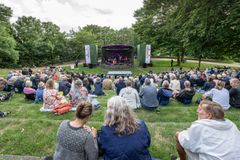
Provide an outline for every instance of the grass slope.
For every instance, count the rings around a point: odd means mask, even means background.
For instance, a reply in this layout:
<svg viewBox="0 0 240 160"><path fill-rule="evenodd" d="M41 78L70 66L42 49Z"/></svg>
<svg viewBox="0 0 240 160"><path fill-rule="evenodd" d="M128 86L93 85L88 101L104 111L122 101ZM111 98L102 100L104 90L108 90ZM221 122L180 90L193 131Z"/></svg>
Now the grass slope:
<svg viewBox="0 0 240 160"><path fill-rule="evenodd" d="M11 111L12 113L7 117L0 120L0 154L26 155L37 156L44 156L53 154L55 147L57 130L61 121L67 119L72 119L74 115L74 111L60 116L56 116L49 113L40 113L39 110L42 104L35 104L31 101L25 100L23 94L15 94L13 98L9 101L0 103L0 111ZM196 104L193 103L188 105L184 105L173 100L172 100L168 106L162 107L161 106L159 112L151 112L140 109L135 112L139 119L145 120L149 129L151 136L151 144L150 151L153 156L165 160L169 160L171 154L177 154L175 148L175 132L181 130L185 129L190 126L192 121L196 120ZM105 91L106 95L107 96L97 97L101 104L101 108L95 111L91 119L88 123L88 125L93 126L99 129L103 122L107 99L116 94L114 91ZM154 67L145 69L141 68L135 68L131 69L135 74L147 72L150 70L156 72L168 70L169 63L162 62L158 63L154 61ZM236 123L239 128L240 126L240 118L239 120L240 110L232 108L226 112L226 117ZM94 69L89 69L80 67L74 71L78 72L85 71L85 73L106 73L109 69L103 69L99 67ZM188 67L196 65L190 63L183 67ZM200 96L199 94L194 97L194 101ZM1 69L0 74L1 76L2 71Z"/></svg>

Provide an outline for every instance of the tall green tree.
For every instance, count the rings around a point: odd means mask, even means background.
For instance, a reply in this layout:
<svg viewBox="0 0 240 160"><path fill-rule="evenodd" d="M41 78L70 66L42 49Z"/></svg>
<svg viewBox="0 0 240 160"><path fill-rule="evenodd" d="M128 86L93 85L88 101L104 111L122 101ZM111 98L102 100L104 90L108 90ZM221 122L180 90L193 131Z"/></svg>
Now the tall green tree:
<svg viewBox="0 0 240 160"><path fill-rule="evenodd" d="M16 42L14 38L13 38L10 21L10 17L12 16L12 9L2 4L0 4L0 66L10 66L13 64L11 63L16 63L19 57L18 53L15 49L16 45Z"/></svg>
<svg viewBox="0 0 240 160"><path fill-rule="evenodd" d="M19 64L23 65L24 66L35 65L35 64L39 59L37 55L39 54L38 50L41 45L42 38L43 34L43 32L40 20L30 16L31 17L22 16L24 17L19 17L17 21L13 24L14 32L14 36L17 42L17 48L19 52L20 59L19 60Z"/></svg>
<svg viewBox="0 0 240 160"><path fill-rule="evenodd" d="M144 4L143 7L135 12L135 16L137 20L134 26L134 30L140 35L142 41L144 41L153 45L155 49L167 51L178 57L178 61L186 55L199 58L199 65L200 67L201 58L214 58L239 57L239 38L240 14L239 16L240 8L240 2L236 0L224 0L220 1L216 0L173 0L169 1L161 0L144 0Z"/></svg>
<svg viewBox="0 0 240 160"><path fill-rule="evenodd" d="M70 39L68 40L68 44L71 54L72 58L75 59L80 59L84 57L84 45L91 44L97 44L97 40L96 35L88 31L81 29L77 32L74 32Z"/></svg>
<svg viewBox="0 0 240 160"><path fill-rule="evenodd" d="M158 49L160 48L159 43L157 40L162 30L163 25L165 24L166 20L171 13L175 10L178 3L178 0L144 0L143 3L143 7L135 11L134 16L136 18L136 22L133 26L134 30L140 37L140 41L143 43L148 43L152 45L152 50Z"/></svg>
<svg viewBox="0 0 240 160"><path fill-rule="evenodd" d="M64 62L65 48L66 42L64 33L61 33L59 27L51 22L42 22L43 35L42 38L42 48L48 60L50 60L52 65L55 63L60 62L60 60L63 60Z"/></svg>

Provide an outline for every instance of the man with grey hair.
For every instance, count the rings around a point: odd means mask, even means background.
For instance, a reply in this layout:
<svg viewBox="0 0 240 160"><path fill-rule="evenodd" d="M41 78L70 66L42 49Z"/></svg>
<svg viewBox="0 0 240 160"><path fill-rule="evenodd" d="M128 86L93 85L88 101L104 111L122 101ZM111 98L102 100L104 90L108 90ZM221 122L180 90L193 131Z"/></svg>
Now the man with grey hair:
<svg viewBox="0 0 240 160"><path fill-rule="evenodd" d="M180 159L181 160L215 160L240 160L240 154L239 150L240 146L240 133L237 127L233 122L229 120L224 118L224 111L222 107L218 103L210 101L203 100L198 107L197 112L198 120L194 121L190 127L186 130L180 132L176 132L176 146ZM171 159L177 159L175 157Z"/></svg>
<svg viewBox="0 0 240 160"><path fill-rule="evenodd" d="M157 89L155 87L151 86L151 82L149 78L146 78L144 84L145 82L145 85L141 90L139 94L140 98L141 106L145 109L150 110L154 110L158 108L159 104L159 103L157 99Z"/></svg>

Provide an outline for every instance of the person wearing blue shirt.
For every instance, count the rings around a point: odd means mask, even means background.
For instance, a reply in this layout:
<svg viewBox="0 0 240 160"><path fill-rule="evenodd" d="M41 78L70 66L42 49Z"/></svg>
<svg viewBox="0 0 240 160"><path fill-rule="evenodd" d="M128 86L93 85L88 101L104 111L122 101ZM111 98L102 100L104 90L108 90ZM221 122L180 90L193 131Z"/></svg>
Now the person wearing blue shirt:
<svg viewBox="0 0 240 160"><path fill-rule="evenodd" d="M149 132L147 127L144 121L138 121L135 117L126 100L122 97L118 96L114 96L108 100L107 109L105 116L105 120L104 125L100 130L98 138L99 146L102 150L104 155L104 160L128 160L126 159L135 160L153 160L148 150L149 145L150 147L151 140Z"/></svg>
<svg viewBox="0 0 240 160"><path fill-rule="evenodd" d="M36 90L35 99L34 103L38 103L40 100L42 102L43 101L43 97L44 85L46 85L42 82L40 82L38 86L38 89Z"/></svg>

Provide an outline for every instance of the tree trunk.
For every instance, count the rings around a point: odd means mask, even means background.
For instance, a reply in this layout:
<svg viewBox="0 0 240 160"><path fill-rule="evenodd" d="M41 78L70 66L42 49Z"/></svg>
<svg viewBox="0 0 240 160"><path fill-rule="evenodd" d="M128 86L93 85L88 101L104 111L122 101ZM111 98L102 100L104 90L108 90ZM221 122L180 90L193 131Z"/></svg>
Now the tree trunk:
<svg viewBox="0 0 240 160"><path fill-rule="evenodd" d="M181 51L181 62L184 63L185 62L184 57L184 48L182 46Z"/></svg>
<svg viewBox="0 0 240 160"><path fill-rule="evenodd" d="M177 66L180 66L181 62L180 57L180 53L178 51L177 56Z"/></svg>
<svg viewBox="0 0 240 160"><path fill-rule="evenodd" d="M199 59L198 66L199 70L201 66L201 60L202 56L200 54Z"/></svg>

